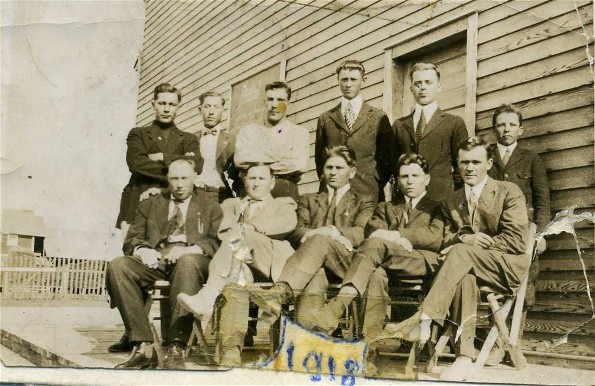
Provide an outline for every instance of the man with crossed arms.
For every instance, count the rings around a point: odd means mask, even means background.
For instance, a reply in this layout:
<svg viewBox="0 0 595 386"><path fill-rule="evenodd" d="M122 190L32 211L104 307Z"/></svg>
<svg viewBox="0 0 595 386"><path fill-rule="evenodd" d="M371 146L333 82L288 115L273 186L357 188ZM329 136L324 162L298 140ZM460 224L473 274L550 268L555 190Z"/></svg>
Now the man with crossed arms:
<svg viewBox="0 0 595 386"><path fill-rule="evenodd" d="M472 137L460 143L458 153L458 167L465 186L445 200L443 206L445 229L444 247L450 247L435 280L418 313L399 324L389 324L378 339L393 337L425 343L430 335L430 326L432 321L442 325L450 313L450 318L460 325L461 332L457 358L452 367L441 375L441 379L462 381L468 378L473 368L473 359L477 356L474 344L479 284L487 285L499 293L510 294L517 289L529 266L527 259L522 256L527 241L528 221L524 195L515 183L492 180L487 174L493 163L493 157L485 141L477 137Z"/></svg>

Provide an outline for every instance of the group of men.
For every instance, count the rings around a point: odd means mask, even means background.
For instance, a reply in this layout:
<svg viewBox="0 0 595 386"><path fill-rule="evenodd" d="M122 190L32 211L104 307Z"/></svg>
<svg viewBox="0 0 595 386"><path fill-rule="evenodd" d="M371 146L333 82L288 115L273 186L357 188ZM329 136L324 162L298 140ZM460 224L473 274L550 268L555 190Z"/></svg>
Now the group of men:
<svg viewBox="0 0 595 386"><path fill-rule="evenodd" d="M331 335L348 305L357 297L365 299L363 334L368 339L386 330L405 340L426 341L431 321L442 324L446 318L461 322L475 313L477 285L486 283L506 294L515 290L529 266L519 256L525 249L529 221L536 221L541 229L549 222L549 192L544 168L537 155L516 145L522 130L522 114L511 105L503 105L494 111L493 124L498 143L489 147L481 138L469 137L463 119L439 110L440 73L434 64L416 63L411 70L411 91L416 101L415 111L391 125L386 113L364 102L360 91L365 81L365 67L357 60L346 60L335 70L342 95L340 104L318 118L314 158L320 182L320 192L299 196L297 184L309 167L309 132L286 118L292 88L282 81L265 85L266 118L231 132L221 124L225 100L221 94L210 90L199 97L204 127L196 135L181 131L173 124L181 101L181 92L167 84L158 85L154 93L155 122L129 131L127 161L132 176L123 193L118 225L127 231L123 256L108 265L107 284L113 307L119 308L127 332L109 351L134 351L119 368L153 367L157 364L149 322L144 310L144 298L156 279L170 280L170 313L166 368L184 368L184 350L195 318L210 320L218 298L223 298L220 323L219 363L230 367L241 363L241 350L249 338L247 318L249 299L258 305L265 317L275 321L288 299L296 300L296 319L305 327ZM400 324L384 326L390 276L436 278L418 314ZM452 373L465 374L475 356L475 324L466 322ZM257 281L274 281L272 290L251 294L244 285ZM328 280L342 283L338 296L326 301ZM394 196L384 198L384 187L394 177ZM448 251L441 263L437 254L446 247ZM368 368L374 368L370 354Z"/></svg>

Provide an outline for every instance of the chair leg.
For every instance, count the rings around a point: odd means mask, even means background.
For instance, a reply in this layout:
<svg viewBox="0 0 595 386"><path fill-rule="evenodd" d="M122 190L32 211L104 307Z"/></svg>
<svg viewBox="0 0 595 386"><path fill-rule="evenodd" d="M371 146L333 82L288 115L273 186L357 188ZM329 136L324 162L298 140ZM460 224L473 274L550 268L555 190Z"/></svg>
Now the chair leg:
<svg viewBox="0 0 595 386"><path fill-rule="evenodd" d="M405 373L406 377L415 377L417 368L415 361L417 357L418 351L418 344L414 341L410 350L407 363L405 369Z"/></svg>
<svg viewBox="0 0 595 386"><path fill-rule="evenodd" d="M449 328L446 333L441 336L435 346L434 351L428 362L427 368L428 372L432 372L434 368L438 366L438 361L450 339L449 331L453 331Z"/></svg>
<svg viewBox="0 0 595 386"><path fill-rule="evenodd" d="M163 369L164 365L165 359L161 342L161 340L158 334L155 326L153 322L150 323L151 330L153 337L153 349L156 351L158 360L158 367Z"/></svg>

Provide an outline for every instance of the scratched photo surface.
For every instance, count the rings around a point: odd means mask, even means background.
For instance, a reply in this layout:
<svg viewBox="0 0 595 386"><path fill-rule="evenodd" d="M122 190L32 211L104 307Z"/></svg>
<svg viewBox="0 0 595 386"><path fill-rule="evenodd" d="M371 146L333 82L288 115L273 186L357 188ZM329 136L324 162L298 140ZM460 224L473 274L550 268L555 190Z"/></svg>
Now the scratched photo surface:
<svg viewBox="0 0 595 386"><path fill-rule="evenodd" d="M592 0L461 1L431 0L218 0L192 1L3 1L1 5L1 147L0 382L63 384L393 384L401 381L589 385L595 383L595 311L592 294L595 278L594 61Z"/></svg>

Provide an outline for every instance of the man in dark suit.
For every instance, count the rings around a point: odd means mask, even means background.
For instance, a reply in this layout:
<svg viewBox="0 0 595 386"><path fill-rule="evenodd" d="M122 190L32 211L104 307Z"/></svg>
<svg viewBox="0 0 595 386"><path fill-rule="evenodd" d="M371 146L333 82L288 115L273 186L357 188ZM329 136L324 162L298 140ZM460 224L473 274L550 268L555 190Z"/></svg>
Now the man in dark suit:
<svg viewBox="0 0 595 386"><path fill-rule="evenodd" d="M367 195L377 202L384 201L384 194L383 189L393 173L396 151L393 131L388 118L382 110L375 108L364 102L360 90L364 83L365 69L362 63L356 60L347 60L337 67L336 72L342 96L340 104L320 116L317 125L315 148L315 159L316 167L319 178L324 174L325 149L343 144L354 150L358 161L356 174L351 183L354 193L360 197ZM325 183L321 181L321 190L325 189Z"/></svg>
<svg viewBox="0 0 595 386"><path fill-rule="evenodd" d="M397 157L402 154L415 153L422 155L426 160L430 169L431 181L427 188L427 193L429 198L439 201L446 195L463 186L457 171L457 145L469 136L462 118L444 112L438 108L437 97L440 91L440 73L434 64L428 63L416 63L409 72L411 80L411 91L416 101L415 109L413 113L394 122L393 127L395 132L397 144ZM398 201L403 201L403 193L398 191L395 195Z"/></svg>
<svg viewBox="0 0 595 386"><path fill-rule="evenodd" d="M351 188L350 182L356 174L356 156L354 151L346 146L337 146L326 150L323 181L327 186L324 192L302 195L298 204L298 225L292 235L295 245L299 245L296 251L288 260L275 286L257 302L264 310L278 318L284 300L293 296L299 296L297 319L304 327L311 328L315 322L310 317L312 309L319 309L324 303L324 297L328 284L327 274L342 280L350 265L353 249L358 247L364 239L364 227L373 214L374 203L371 198L357 196Z"/></svg>
<svg viewBox="0 0 595 386"><path fill-rule="evenodd" d="M126 159L131 175L130 181L123 191L116 226L125 232L134 218L141 194L151 188L167 188L167 167L171 160L181 156L188 156L193 158L196 166L196 171L200 173L203 166L203 160L200 154L199 143L195 135L181 131L176 126L174 122L181 100L181 93L174 87L165 83L157 86L154 91L154 98L151 102L155 112L155 121L149 126L133 128L128 134Z"/></svg>
<svg viewBox="0 0 595 386"><path fill-rule="evenodd" d="M194 193L195 166L193 160L179 159L170 163L167 176L170 189L149 198L140 203L134 220L127 234L123 249L126 256L117 258L109 263L106 275L106 286L111 299L111 306L118 308L124 322L128 337L135 347L130 358L116 368L136 368L155 367L156 356L151 344L153 337L144 306L145 294L156 280L169 280L171 284L170 294L171 316L169 335L170 345L165 368L184 368L184 347L191 333L193 316L177 306L177 295L181 293L196 294L206 280L210 260L217 248L217 229L222 217L221 208L200 194Z"/></svg>
<svg viewBox="0 0 595 386"><path fill-rule="evenodd" d="M437 255L442 241L443 225L440 215L440 204L428 198L425 190L430 181L427 164L423 158L416 154L402 155L398 162L399 172L397 182L406 196L406 204L386 202L378 204L373 217L365 228L367 238L357 250L343 281L339 294L326 305L322 313L318 315L316 329L329 334L337 327L339 319L351 301L358 295L366 297L365 321L363 328L364 336L381 331L385 318L388 299L388 282L387 271L392 275L399 277L424 277L432 274L438 268Z"/></svg>
<svg viewBox="0 0 595 386"><path fill-rule="evenodd" d="M464 188L457 191L443 202L443 213L445 224L445 235L443 246L448 247L445 259L418 313L401 323L386 325L384 337L395 337L412 341L424 342L429 338L431 321L442 324L448 315L453 301L457 302L450 311L450 318L459 324L460 335L457 359L451 368L440 376L445 380L465 380L472 370L472 361L476 356L474 345L478 293L478 284L487 285L499 293L510 294L518 287L529 266L529 261L523 255L527 241L528 223L524 196L518 186L512 183L493 180L487 174L493 163L493 158L486 143L480 138L472 137L461 143L458 153L459 170L464 181Z"/></svg>
<svg viewBox="0 0 595 386"><path fill-rule="evenodd" d="M233 163L233 159L235 144L235 137L228 128L222 126L221 121L225 101L222 95L215 91L209 91L199 95L200 105L199 109L203 119L203 127L197 134L200 145L200 153L205 162L202 171L195 184L199 190L204 191L206 195L218 203L222 202L228 198L234 197L233 191L239 194L241 188L240 179Z"/></svg>

